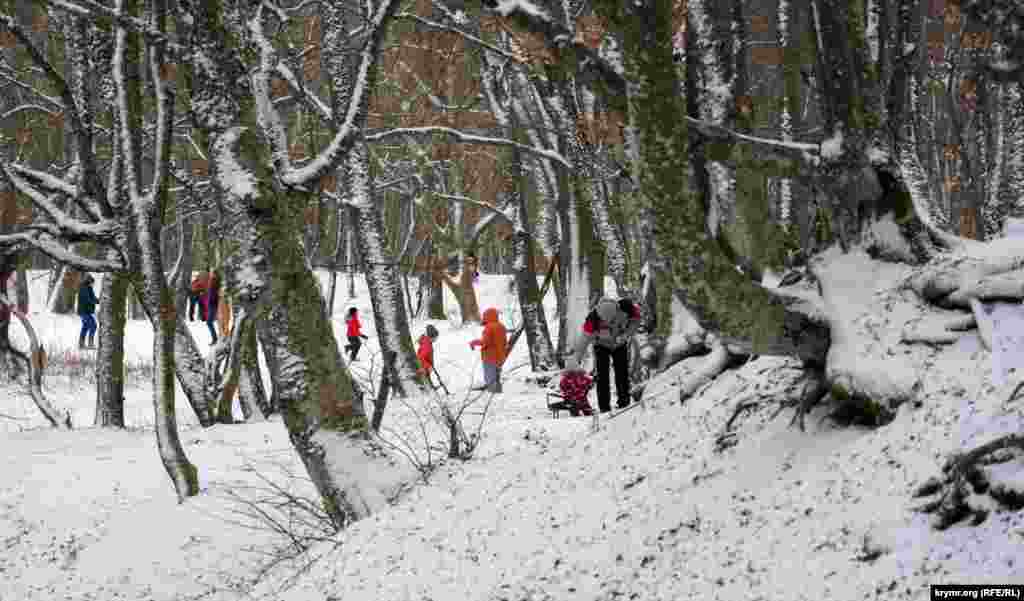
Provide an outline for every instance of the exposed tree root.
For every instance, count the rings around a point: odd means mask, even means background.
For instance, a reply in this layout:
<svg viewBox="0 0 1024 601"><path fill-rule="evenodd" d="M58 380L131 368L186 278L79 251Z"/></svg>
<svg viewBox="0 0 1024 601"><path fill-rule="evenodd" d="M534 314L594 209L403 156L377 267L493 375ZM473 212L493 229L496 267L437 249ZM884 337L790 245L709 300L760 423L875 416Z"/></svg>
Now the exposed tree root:
<svg viewBox="0 0 1024 601"><path fill-rule="evenodd" d="M913 493L914 498L936 497L917 508L921 512L935 514L933 525L936 529L943 530L966 519L970 520L971 525L977 525L985 521L991 509L972 499L972 495L989 495L999 507L1015 511L1024 509L1024 490L1018 490L1009 485L993 482L985 466L1017 460L1024 460L1024 434L1009 434L993 440L964 453L952 456L943 467L943 478L930 478Z"/></svg>
<svg viewBox="0 0 1024 601"><path fill-rule="evenodd" d="M805 431L805 417L809 410L821 401L829 393L829 386L825 374L824 367L819 364L805 362L805 380L799 404L790 424L798 424L801 431Z"/></svg>
<svg viewBox="0 0 1024 601"><path fill-rule="evenodd" d="M716 337L711 336L711 352L707 356L703 364L693 373L680 384L679 400L682 404L703 386L713 380L728 368L733 357L724 343Z"/></svg>

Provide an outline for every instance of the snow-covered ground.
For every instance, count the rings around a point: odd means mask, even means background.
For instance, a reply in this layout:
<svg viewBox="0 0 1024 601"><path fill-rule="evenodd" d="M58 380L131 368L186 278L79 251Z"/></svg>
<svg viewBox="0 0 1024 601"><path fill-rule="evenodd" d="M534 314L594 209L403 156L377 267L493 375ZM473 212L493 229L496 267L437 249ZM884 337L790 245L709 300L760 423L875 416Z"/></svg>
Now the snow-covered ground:
<svg viewBox="0 0 1024 601"><path fill-rule="evenodd" d="M789 427L792 409L778 411L779 401L799 393L797 364L779 358L760 358L725 374L680 407L675 386L702 358L691 359L651 382L645 403L611 419L551 418L538 385L528 382L524 340L507 362L505 393L494 398L477 455L468 462L451 461L387 509L347 529L332 543L314 548L323 557L287 592L274 592L277 574L254 593L292 601L360 600L719 599L928 599L928 583L1024 583L1024 512L994 512L982 526L930 530L927 517L913 512L910 492L939 469L948 452L1021 427L1023 399L1004 405L989 384L989 356L970 334L951 347L909 349L901 359L922 369L921 403L902 405L894 422L880 429L838 428L820 420L824 407L809 415L807 433ZM180 394L178 415L186 452L199 469L203 494L179 506L156 454L144 367L130 372L126 431L93 430L94 386L81 368L62 367L47 380L48 395L59 409L71 411L75 431L48 431L29 398L16 388L0 387L0 543L0 600L163 600L244 598L233 590L265 559L251 549L269 549L274 535L238 524L236 494L258 481L257 474L302 473L280 420L200 429ZM468 347L480 327L458 327L450 297L451 322L432 322L442 333L436 345L438 369L456 399L481 378L478 353ZM357 280L357 298L350 303L341 277L335 311L336 336L343 333L342 315L349 305L359 307L369 341L353 369L358 378L368 376L377 349L366 286ZM76 346L78 318L34 314L32 320L54 355ZM495 305L515 325L508 278L483 275L479 287L482 308ZM415 413L434 400L393 401L384 425L394 430L415 430ZM903 300L865 321L876 332L899 332L912 314ZM145 365L153 336L145 321L129 324L129 365ZM719 438L738 403L760 401L734 420L735 437ZM33 301L41 306L42 278L33 279ZM209 336L198 321L192 327L203 346ZM416 339L427 324L417 321L412 329ZM1019 463L1004 465L1022 475Z"/></svg>

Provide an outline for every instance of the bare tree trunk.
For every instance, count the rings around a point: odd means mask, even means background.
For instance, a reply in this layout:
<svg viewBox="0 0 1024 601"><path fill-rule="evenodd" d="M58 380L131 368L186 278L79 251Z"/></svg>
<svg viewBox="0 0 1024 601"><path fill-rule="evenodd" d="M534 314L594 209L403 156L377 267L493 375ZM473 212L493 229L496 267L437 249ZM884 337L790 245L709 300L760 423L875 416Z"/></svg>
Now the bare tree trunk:
<svg viewBox="0 0 1024 601"><path fill-rule="evenodd" d="M57 314L74 314L78 288L80 284L82 274L80 271L67 267L63 267L61 274L61 278L50 305L52 311Z"/></svg>
<svg viewBox="0 0 1024 601"><path fill-rule="evenodd" d="M180 441L175 414L175 358L174 354L176 318L173 295L166 281L160 233L163 206L166 201L166 189L156 190L154 195L142 195L140 181L142 170L142 95L143 79L141 34L129 34L118 26L116 37L117 52L123 57L117 76L123 83L126 100L119 115L121 136L125 145L122 162L133 210L136 262L142 272L130 282L154 329L153 356L154 363L153 386L154 424L159 455L181 501L199 493L197 469L188 460ZM173 122L174 91L156 83L163 93L158 99L164 110L162 128ZM153 20L158 31L166 31L166 0L155 0L153 7ZM163 170L168 170L171 144L168 136L158 152L165 164L156 166ZM140 11L139 0L123 0L125 14L133 15ZM155 64L162 63L162 49L153 46L148 53Z"/></svg>
<svg viewBox="0 0 1024 601"><path fill-rule="evenodd" d="M239 401L244 415L249 421L253 406L257 409L262 418L268 417L276 411L269 401L259 369L258 357L257 328L255 324L250 321L243 335L243 343L241 359L241 369L239 381Z"/></svg>
<svg viewBox="0 0 1024 601"><path fill-rule="evenodd" d="M397 353L395 368L398 374L397 388L402 395L406 394L405 383L419 381L416 372L418 364L409 330L398 270L387 248L379 206L374 197L368 175L368 152L364 144L357 144L351 150L346 171L346 183L351 186L353 202L357 216L352 229L357 237L360 253L364 260L366 281L372 304L378 339L382 354L392 351Z"/></svg>
<svg viewBox="0 0 1024 601"><path fill-rule="evenodd" d="M124 375L125 371L124 340L126 317L126 303L129 280L125 275L114 273L104 274L101 290L98 314L99 329L98 334L99 339L96 364L97 388L95 426L125 428L124 413ZM111 249L110 254L118 253Z"/></svg>
<svg viewBox="0 0 1024 601"><path fill-rule="evenodd" d="M347 264L348 286L348 298L352 300L356 298L354 273L355 274L357 266L363 262L357 260L355 251L353 244L355 237L352 227L349 227L346 233L346 238L347 250L346 254L348 265ZM355 225L358 212L353 208L349 208L349 217L352 224Z"/></svg>
<svg viewBox="0 0 1024 601"><path fill-rule="evenodd" d="M30 308L28 282L25 265L23 264L18 267L15 280L15 302L18 309L27 314Z"/></svg>

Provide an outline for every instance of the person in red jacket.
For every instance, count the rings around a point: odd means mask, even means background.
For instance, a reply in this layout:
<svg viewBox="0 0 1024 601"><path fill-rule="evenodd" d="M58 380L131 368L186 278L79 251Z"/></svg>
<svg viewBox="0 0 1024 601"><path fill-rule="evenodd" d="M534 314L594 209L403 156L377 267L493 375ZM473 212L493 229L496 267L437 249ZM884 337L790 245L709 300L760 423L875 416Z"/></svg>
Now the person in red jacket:
<svg viewBox="0 0 1024 601"><path fill-rule="evenodd" d="M350 361L356 361L363 339L367 339L367 336L363 335L361 331L361 323L358 316L356 307L350 307L346 320L347 330L346 334L349 344L344 347L345 350L350 352Z"/></svg>
<svg viewBox="0 0 1024 601"><path fill-rule="evenodd" d="M202 300L206 293L209 285L209 273L201 273L192 280L190 288L188 313L190 321L194 321L196 307L198 306L200 310L200 317L201 321L206 322L206 314L205 301Z"/></svg>
<svg viewBox="0 0 1024 601"><path fill-rule="evenodd" d="M418 342L419 344L417 354L420 364L417 372L419 376L429 377L433 369L434 358L433 355L433 341L437 339L439 333L434 326L428 324L426 328L426 333L419 338Z"/></svg>

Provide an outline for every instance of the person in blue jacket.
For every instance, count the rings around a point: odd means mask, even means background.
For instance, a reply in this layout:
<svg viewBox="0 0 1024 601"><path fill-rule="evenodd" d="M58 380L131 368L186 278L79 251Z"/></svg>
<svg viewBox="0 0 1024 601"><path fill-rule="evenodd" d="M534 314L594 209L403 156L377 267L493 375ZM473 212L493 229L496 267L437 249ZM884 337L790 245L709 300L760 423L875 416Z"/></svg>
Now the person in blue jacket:
<svg viewBox="0 0 1024 601"><path fill-rule="evenodd" d="M77 299L78 313L81 319L82 324L79 341L79 349L90 349L95 348L94 341L97 325L94 315L98 299L93 289L94 277L86 273L80 285Z"/></svg>

